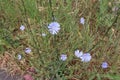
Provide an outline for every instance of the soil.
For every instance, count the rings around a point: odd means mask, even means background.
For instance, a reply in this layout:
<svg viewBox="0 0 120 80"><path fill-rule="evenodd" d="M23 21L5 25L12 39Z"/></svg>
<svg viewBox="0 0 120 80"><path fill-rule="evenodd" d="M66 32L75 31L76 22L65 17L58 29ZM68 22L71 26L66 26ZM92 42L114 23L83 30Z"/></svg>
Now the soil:
<svg viewBox="0 0 120 80"><path fill-rule="evenodd" d="M23 80L23 78L19 75L11 75L4 70L0 69L0 80Z"/></svg>

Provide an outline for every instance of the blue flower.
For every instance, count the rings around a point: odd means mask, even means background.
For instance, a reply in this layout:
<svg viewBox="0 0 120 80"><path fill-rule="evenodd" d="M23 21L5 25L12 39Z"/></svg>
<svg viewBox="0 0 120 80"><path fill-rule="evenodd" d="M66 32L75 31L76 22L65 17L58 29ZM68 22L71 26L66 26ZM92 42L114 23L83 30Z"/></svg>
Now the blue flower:
<svg viewBox="0 0 120 80"><path fill-rule="evenodd" d="M78 50L76 50L74 54L75 54L76 57L80 58L83 54L83 52Z"/></svg>
<svg viewBox="0 0 120 80"><path fill-rule="evenodd" d="M63 54L61 54L60 59L60 60L65 61L67 59L67 55Z"/></svg>
<svg viewBox="0 0 120 80"><path fill-rule="evenodd" d="M107 68L108 67L108 63L107 62L103 62L101 66L103 68Z"/></svg>
<svg viewBox="0 0 120 80"><path fill-rule="evenodd" d="M57 22L51 22L48 27L50 33L53 34L53 35L58 33L60 29L60 24Z"/></svg>
<svg viewBox="0 0 120 80"><path fill-rule="evenodd" d="M20 30L24 31L25 27L26 26L22 25L20 26Z"/></svg>
<svg viewBox="0 0 120 80"><path fill-rule="evenodd" d="M90 53L84 53L80 58L82 62L89 62L90 61L92 57L91 57Z"/></svg>
<svg viewBox="0 0 120 80"><path fill-rule="evenodd" d="M81 17L80 19L80 23L84 25L85 21L84 17Z"/></svg>
<svg viewBox="0 0 120 80"><path fill-rule="evenodd" d="M31 49L30 48L26 48L25 51L25 53L29 54L31 51Z"/></svg>

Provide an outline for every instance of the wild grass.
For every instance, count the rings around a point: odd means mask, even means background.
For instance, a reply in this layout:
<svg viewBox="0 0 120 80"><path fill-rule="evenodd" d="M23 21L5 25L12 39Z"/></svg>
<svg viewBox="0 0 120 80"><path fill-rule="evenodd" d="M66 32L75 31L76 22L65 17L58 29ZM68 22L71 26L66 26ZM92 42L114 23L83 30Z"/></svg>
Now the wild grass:
<svg viewBox="0 0 120 80"><path fill-rule="evenodd" d="M119 80L120 78L120 22L120 0L51 0L51 3L49 2L50 0L0 0L0 50L1 56L4 56L6 52L13 57L15 63L19 66L22 73L26 73L26 70L31 67L34 67L37 73L38 74L32 74L35 80ZM77 49L81 50L84 52L89 52L92 56L91 61L87 63L81 62L81 60L75 57L74 52ZM47 26L53 21L57 21L60 25L61 29L57 35L51 35L48 30ZM109 66L107 69L102 69L101 65L103 61L108 62ZM60 55L64 53L68 57L66 61L60 61ZM30 47L32 51L30 54L26 54L24 51L26 47ZM85 25L80 24L80 20L81 16L85 18ZM19 29L21 25L26 26L24 32ZM17 57L18 53L22 55L22 59L18 61ZM44 38L41 33L45 33L46 35Z"/></svg>

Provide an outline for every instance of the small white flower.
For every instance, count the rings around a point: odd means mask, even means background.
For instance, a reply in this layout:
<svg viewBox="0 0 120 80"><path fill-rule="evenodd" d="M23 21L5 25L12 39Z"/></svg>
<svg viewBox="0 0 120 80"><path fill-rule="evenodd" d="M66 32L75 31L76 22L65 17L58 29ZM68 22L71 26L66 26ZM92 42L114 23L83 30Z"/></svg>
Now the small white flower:
<svg viewBox="0 0 120 80"><path fill-rule="evenodd" d="M18 56L18 60L21 60L22 59L22 55L20 54L18 54L17 58Z"/></svg>
<svg viewBox="0 0 120 80"><path fill-rule="evenodd" d="M80 19L80 23L84 25L85 21L84 17L81 17Z"/></svg>
<svg viewBox="0 0 120 80"><path fill-rule="evenodd" d="M58 33L60 29L60 24L57 22L51 22L48 27L50 33L54 35Z"/></svg>
<svg viewBox="0 0 120 80"><path fill-rule="evenodd" d="M86 53L84 54L80 57L80 58L82 62L89 62L90 61L92 57L91 57L90 53Z"/></svg>
<svg viewBox="0 0 120 80"><path fill-rule="evenodd" d="M26 51L24 52L29 54L31 51L31 49L30 48L26 48L25 50Z"/></svg>
<svg viewBox="0 0 120 80"><path fill-rule="evenodd" d="M74 54L75 54L76 57L80 58L83 54L83 52L78 50L76 50Z"/></svg>
<svg viewBox="0 0 120 80"><path fill-rule="evenodd" d="M115 5L112 9L113 12L117 12L118 9L120 9L116 6Z"/></svg>
<svg viewBox="0 0 120 80"><path fill-rule="evenodd" d="M44 33L42 33L42 36L45 37L47 35Z"/></svg>
<svg viewBox="0 0 120 80"><path fill-rule="evenodd" d="M22 25L20 26L20 30L24 31L25 27L26 26Z"/></svg>
<svg viewBox="0 0 120 80"><path fill-rule="evenodd" d="M63 54L60 56L60 60L65 61L67 59L67 55Z"/></svg>

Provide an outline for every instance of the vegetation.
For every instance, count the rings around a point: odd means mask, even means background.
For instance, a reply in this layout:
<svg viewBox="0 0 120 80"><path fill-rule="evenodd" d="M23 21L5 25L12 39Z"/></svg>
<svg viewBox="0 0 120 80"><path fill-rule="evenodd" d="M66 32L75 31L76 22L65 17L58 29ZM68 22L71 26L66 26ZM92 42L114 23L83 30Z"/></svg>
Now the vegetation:
<svg viewBox="0 0 120 80"><path fill-rule="evenodd" d="M0 0L0 56L1 68L6 68L11 74L11 72L15 74L16 72L22 74L31 74L34 80L120 80L120 23L120 0ZM85 62L75 56L75 51L78 50L82 51L85 53L90 53L92 59L88 62ZM47 27L53 22L57 22L60 26L60 30L54 35L50 33L50 29ZM108 63L108 68L102 68L101 66L104 61ZM59 57L63 54L67 56L65 60L63 60ZM20 29L21 25L26 28L22 30ZM84 23L81 23L81 18L84 18ZM30 68L34 68L34 71L29 70ZM28 51L26 53L26 47Z"/></svg>

